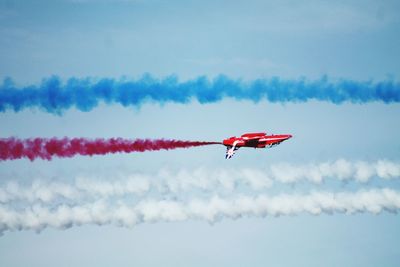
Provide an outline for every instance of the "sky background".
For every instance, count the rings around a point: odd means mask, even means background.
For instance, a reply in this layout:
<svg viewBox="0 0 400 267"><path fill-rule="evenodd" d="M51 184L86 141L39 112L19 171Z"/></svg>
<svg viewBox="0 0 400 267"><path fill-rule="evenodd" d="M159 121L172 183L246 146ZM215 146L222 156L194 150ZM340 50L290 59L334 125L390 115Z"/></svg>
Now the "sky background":
<svg viewBox="0 0 400 267"><path fill-rule="evenodd" d="M396 1L177 1L118 1L106 0L0 1L0 79L11 77L17 85L39 84L42 79L55 75L65 79L72 77L115 78L138 78L147 73L159 78L175 75L182 81L205 75L210 78L223 74L235 79L249 80L276 76L285 79L318 79L325 75L333 79L353 79L357 81L400 80L400 4ZM195 101L185 104L166 104L148 103L139 108L103 104L87 113L72 108L57 116L36 108L0 113L0 137L80 137L169 138L214 141L247 132L290 133L293 138L270 150L241 149L231 160L224 160L225 148L221 146L198 147L193 149L34 161L22 160L0 162L0 186L4 189L10 181L29 186L34 181L71 183L83 175L99 181L124 180L126 175L146 175L157 178L157 173L167 170L175 174L183 170L192 173L199 169L209 172L220 169L239 173L244 169L264 171L281 163L302 166L340 160L372 163L383 159L399 163L400 141L400 105L396 103L336 104L313 101L305 103L279 103L239 101L225 99L215 104L200 104ZM171 222L142 223L131 228L92 225L76 226L64 230L47 228L38 234L34 230L7 231L0 238L0 266L294 266L397 266L400 259L400 217L395 213L384 211L377 215L371 213L310 215L253 217L219 220L214 223L198 220ZM289 184L274 182L273 186L254 190L240 186L231 192L224 187L208 188L204 193L194 189L176 193L152 192L150 196L157 199L180 199L245 194L307 194L314 191L347 192L384 188L399 190L399 181L373 177L367 182L351 180L344 182L329 176L322 184L304 181Z"/></svg>

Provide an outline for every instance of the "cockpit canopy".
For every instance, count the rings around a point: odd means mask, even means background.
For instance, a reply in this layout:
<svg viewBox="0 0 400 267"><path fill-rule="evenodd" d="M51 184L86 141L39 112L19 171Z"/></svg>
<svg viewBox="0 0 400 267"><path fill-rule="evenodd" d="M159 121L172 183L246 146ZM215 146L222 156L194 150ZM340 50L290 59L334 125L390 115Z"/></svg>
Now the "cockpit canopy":
<svg viewBox="0 0 400 267"><path fill-rule="evenodd" d="M264 136L268 133L262 132L258 132L260 133L247 133L242 135L241 137L247 137L249 138L261 136Z"/></svg>

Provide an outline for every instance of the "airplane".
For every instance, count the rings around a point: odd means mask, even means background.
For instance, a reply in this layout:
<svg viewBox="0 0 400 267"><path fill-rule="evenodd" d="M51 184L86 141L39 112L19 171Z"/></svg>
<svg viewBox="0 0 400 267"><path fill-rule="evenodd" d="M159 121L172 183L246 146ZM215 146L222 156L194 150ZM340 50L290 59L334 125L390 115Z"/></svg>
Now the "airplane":
<svg viewBox="0 0 400 267"><path fill-rule="evenodd" d="M225 159L230 159L235 153L238 149L242 147L265 148L270 148L275 146L286 140L290 139L293 136L289 134L269 135L263 131L258 133L248 133L244 134L239 137L234 136L223 140L223 144L227 147Z"/></svg>

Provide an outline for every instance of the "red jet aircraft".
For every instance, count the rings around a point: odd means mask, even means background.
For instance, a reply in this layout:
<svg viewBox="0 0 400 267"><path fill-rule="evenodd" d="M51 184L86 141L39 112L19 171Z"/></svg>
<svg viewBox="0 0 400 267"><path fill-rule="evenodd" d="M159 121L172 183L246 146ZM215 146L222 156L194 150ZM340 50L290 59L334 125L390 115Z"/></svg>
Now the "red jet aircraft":
<svg viewBox="0 0 400 267"><path fill-rule="evenodd" d="M231 137L227 139L223 140L223 144L227 147L226 155L226 159L230 159L234 154L240 147L266 148L270 148L277 145L293 136L289 134L271 135L267 135L267 133L260 132L262 133L248 133L244 134L240 137Z"/></svg>

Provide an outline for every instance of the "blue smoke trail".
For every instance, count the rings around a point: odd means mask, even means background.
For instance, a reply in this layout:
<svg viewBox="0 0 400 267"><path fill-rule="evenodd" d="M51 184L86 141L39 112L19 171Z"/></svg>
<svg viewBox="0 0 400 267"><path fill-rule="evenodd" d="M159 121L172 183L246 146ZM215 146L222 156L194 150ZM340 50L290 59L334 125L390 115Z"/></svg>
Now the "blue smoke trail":
<svg viewBox="0 0 400 267"><path fill-rule="evenodd" d="M82 111L89 111L95 107L101 102L108 104L118 103L124 106L138 106L147 102L156 102L161 104L169 102L178 103L187 103L193 100L203 103L214 103L226 98L232 98L236 100L249 100L255 102L266 100L273 103L294 102L305 102L311 100L324 101L339 104L344 102L359 103L364 103L376 101L387 103L400 102L400 83L390 80L378 82L368 81L363 82L348 80L331 81L325 76L318 80L310 81L305 79L293 80L285 80L277 78L255 80L246 82L241 80L234 80L224 76L220 76L211 81L204 76L180 83L175 75L164 79L157 79L147 75L139 79L135 80L119 79L104 79L96 80L88 78L82 79L72 78L64 83L56 76L43 80L41 84L19 88L15 86L11 79L5 79L0 87L0 111L13 110L17 112L27 108L37 107L51 113L61 114L63 111L74 107Z"/></svg>

